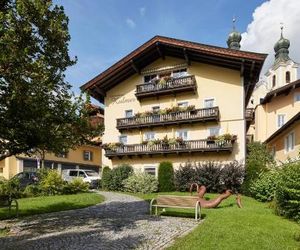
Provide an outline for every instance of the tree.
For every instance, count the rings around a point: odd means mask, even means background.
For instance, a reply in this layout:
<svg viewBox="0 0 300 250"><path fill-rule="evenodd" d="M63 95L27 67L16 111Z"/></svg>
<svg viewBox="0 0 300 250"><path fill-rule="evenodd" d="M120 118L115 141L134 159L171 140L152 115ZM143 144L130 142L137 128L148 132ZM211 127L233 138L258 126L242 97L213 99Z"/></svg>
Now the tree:
<svg viewBox="0 0 300 250"><path fill-rule="evenodd" d="M63 8L53 4L51 0L2 0L0 4L0 160L12 155L24 153L29 155L38 152L47 152L59 153L66 149L74 147L88 141L95 132L91 130L86 103L82 97L75 98L71 90L71 85L66 82L64 73L67 67L74 65L77 59L70 59L68 48L70 37L68 30L68 20Z"/></svg>

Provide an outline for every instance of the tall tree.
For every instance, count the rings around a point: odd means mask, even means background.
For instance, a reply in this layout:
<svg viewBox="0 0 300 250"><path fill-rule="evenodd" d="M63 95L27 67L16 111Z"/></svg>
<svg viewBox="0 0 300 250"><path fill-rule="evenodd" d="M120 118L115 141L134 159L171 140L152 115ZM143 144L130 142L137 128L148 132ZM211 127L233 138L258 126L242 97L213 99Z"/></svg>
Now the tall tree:
<svg viewBox="0 0 300 250"><path fill-rule="evenodd" d="M85 102L82 97L76 99L70 91L71 85L66 82L64 73L68 66L72 66L77 61L70 58L68 48L70 37L68 29L68 19L62 7L53 4L51 0L0 0L0 7L0 160L12 155L24 153L31 154L36 151L57 153L85 142L96 132L91 131Z"/></svg>

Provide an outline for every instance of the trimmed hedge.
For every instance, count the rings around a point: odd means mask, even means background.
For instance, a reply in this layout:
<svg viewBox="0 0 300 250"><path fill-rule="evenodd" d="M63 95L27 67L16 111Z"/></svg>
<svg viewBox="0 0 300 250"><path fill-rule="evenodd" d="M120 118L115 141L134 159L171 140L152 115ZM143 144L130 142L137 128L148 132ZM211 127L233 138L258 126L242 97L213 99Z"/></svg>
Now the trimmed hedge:
<svg viewBox="0 0 300 250"><path fill-rule="evenodd" d="M123 191L124 187L123 181L127 179L132 173L133 175L133 168L129 165L127 164L123 164L118 166L117 167L112 169L113 170L107 172L107 181L104 186L107 190L114 191Z"/></svg>
<svg viewBox="0 0 300 250"><path fill-rule="evenodd" d="M275 194L276 201L278 212L285 217L290 218L300 223L300 162L296 163L290 163L284 166L280 172L279 176L278 185Z"/></svg>
<svg viewBox="0 0 300 250"><path fill-rule="evenodd" d="M166 161L160 163L158 171L158 175L159 191L164 192L168 192L173 191L175 190L174 181L174 173L173 166L171 162Z"/></svg>
<svg viewBox="0 0 300 250"><path fill-rule="evenodd" d="M107 190L109 189L110 178L110 174L111 170L108 166L105 166L102 171L101 183L102 189Z"/></svg>
<svg viewBox="0 0 300 250"><path fill-rule="evenodd" d="M156 192L158 189L158 182L155 176L145 173L138 173L130 176L127 179L123 181L124 187L124 191L136 193L143 193L143 194Z"/></svg>

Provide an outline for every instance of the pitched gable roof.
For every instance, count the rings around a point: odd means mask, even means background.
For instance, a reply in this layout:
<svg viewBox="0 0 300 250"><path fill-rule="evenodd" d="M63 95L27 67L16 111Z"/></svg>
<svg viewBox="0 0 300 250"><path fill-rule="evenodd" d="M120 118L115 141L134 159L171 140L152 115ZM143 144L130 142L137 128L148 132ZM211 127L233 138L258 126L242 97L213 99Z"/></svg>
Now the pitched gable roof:
<svg viewBox="0 0 300 250"><path fill-rule="evenodd" d="M132 75L140 72L143 68L161 57L171 56L185 59L189 64L192 61L207 63L232 69L239 70L244 77L246 93L246 103L248 102L256 82L257 82L262 66L267 55L263 54L237 50L208 45L172 38L160 36L156 36L151 39L136 49L119 61L82 86L81 89L90 93L90 94L101 102L103 102L106 91L123 81Z"/></svg>

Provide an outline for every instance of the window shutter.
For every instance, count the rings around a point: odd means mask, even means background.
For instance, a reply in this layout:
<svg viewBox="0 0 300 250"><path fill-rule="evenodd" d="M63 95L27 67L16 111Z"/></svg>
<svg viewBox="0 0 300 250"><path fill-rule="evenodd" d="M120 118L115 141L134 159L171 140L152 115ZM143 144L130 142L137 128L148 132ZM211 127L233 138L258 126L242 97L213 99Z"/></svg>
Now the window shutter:
<svg viewBox="0 0 300 250"><path fill-rule="evenodd" d="M93 161L93 153L94 152L90 151L90 161Z"/></svg>

